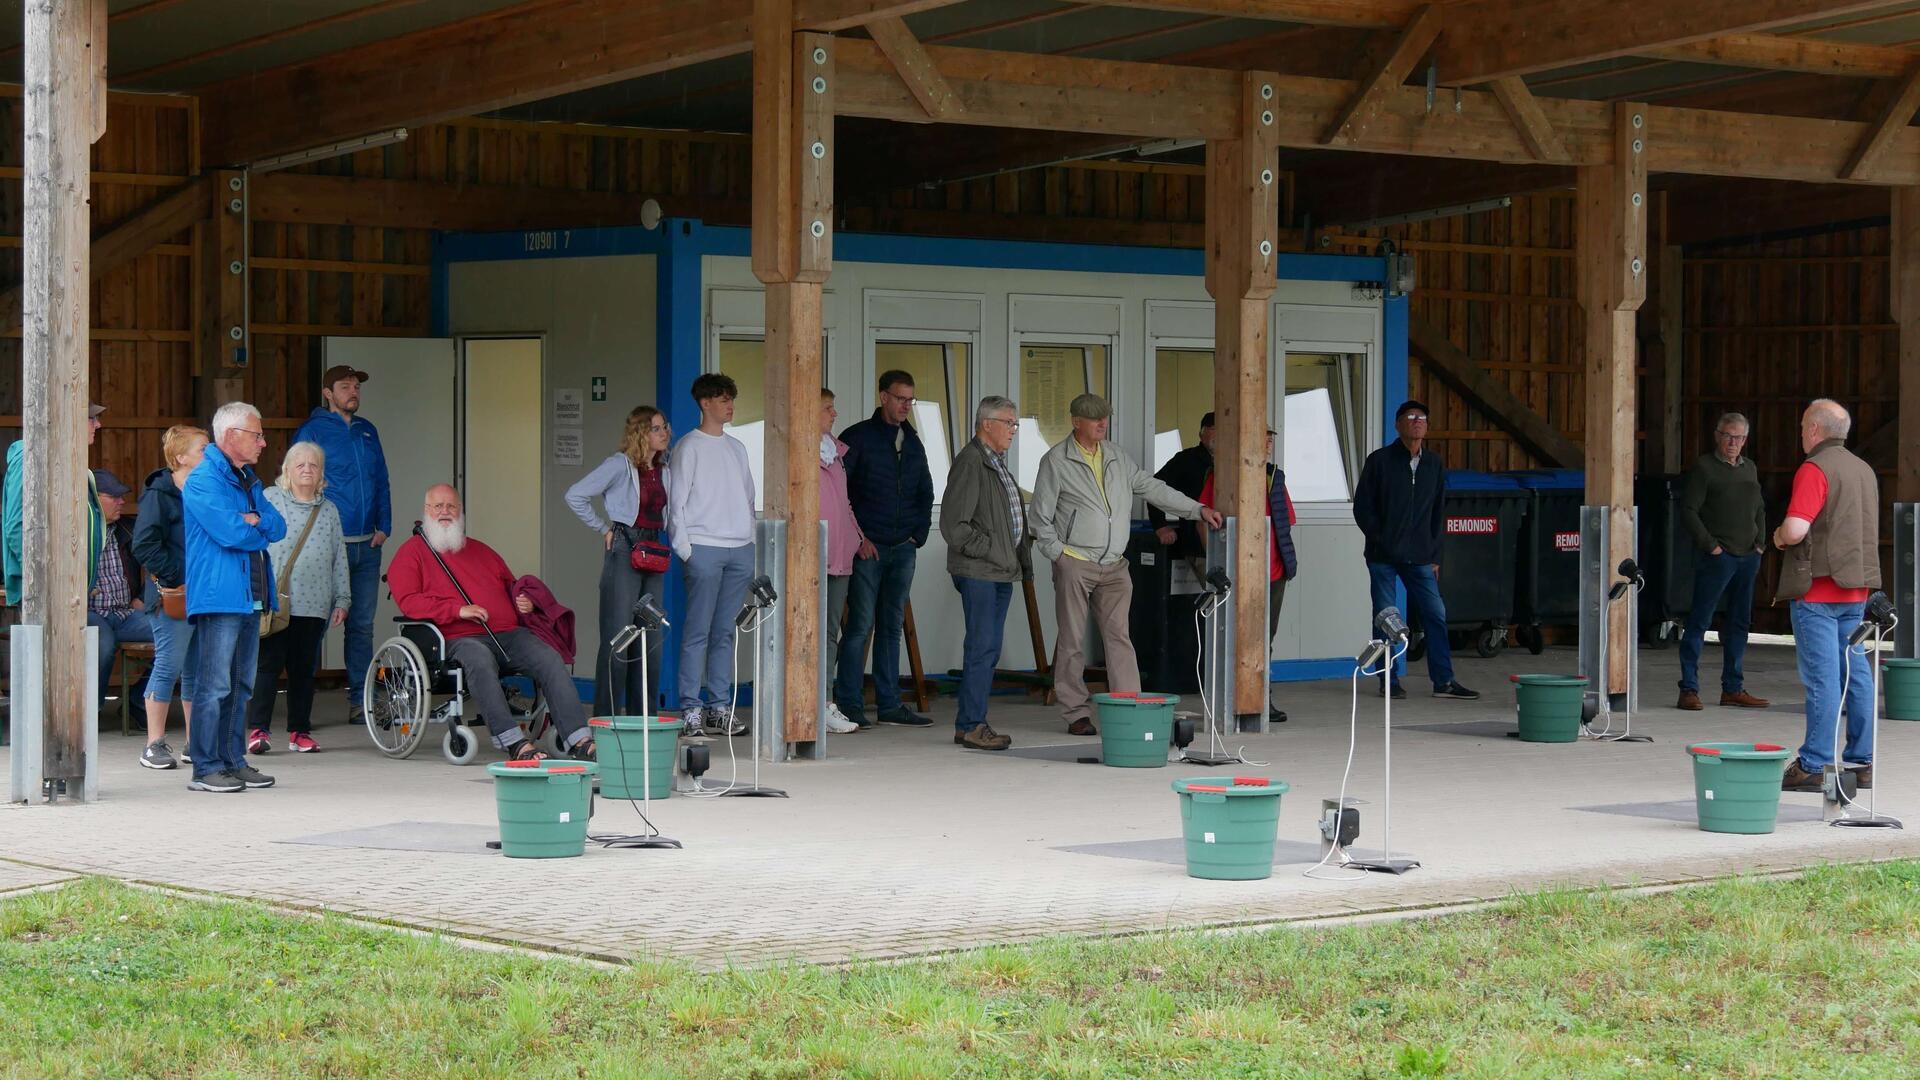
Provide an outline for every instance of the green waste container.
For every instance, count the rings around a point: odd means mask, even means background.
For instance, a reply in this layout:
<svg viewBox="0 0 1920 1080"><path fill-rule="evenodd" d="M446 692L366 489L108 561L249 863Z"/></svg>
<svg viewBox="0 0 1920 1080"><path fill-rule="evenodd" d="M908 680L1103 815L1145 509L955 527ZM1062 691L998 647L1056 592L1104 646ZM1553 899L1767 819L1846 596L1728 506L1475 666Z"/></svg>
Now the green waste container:
<svg viewBox="0 0 1920 1080"><path fill-rule="evenodd" d="M1775 743L1713 742L1688 745L1687 751L1693 759L1699 829L1710 832L1742 834L1765 834L1775 831L1784 767L1793 751Z"/></svg>
<svg viewBox="0 0 1920 1080"><path fill-rule="evenodd" d="M1132 692L1094 694L1104 765L1127 768L1159 768L1167 764L1173 724L1173 710L1179 701L1179 697Z"/></svg>
<svg viewBox="0 0 1920 1080"><path fill-rule="evenodd" d="M609 798L634 800L667 798L672 792L672 778L682 720L669 718L617 716L590 718L600 770L600 794Z"/></svg>
<svg viewBox="0 0 1920 1080"><path fill-rule="evenodd" d="M1214 880L1253 880L1271 877L1281 796L1290 789L1288 784L1267 777L1190 777L1173 780L1171 787L1178 794L1189 877Z"/></svg>
<svg viewBox="0 0 1920 1080"><path fill-rule="evenodd" d="M1518 738L1523 741L1542 743L1569 743L1577 741L1582 717L1582 709L1587 679L1581 676L1531 674L1509 676L1515 685Z"/></svg>
<svg viewBox="0 0 1920 1080"><path fill-rule="evenodd" d="M1888 720L1920 721L1920 659L1901 659L1884 660L1882 667L1885 692L1885 715Z"/></svg>
<svg viewBox="0 0 1920 1080"><path fill-rule="evenodd" d="M516 858L563 858L583 855L587 832L593 777L599 769L595 763L552 759L490 763L487 770L494 777L503 856Z"/></svg>

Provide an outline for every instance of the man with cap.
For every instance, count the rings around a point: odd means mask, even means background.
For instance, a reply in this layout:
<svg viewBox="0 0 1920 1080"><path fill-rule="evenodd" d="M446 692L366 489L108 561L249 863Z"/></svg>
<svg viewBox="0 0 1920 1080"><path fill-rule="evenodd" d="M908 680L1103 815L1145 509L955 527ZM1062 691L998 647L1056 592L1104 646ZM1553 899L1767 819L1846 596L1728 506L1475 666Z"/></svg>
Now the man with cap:
<svg viewBox="0 0 1920 1080"><path fill-rule="evenodd" d="M1201 417L1197 443L1176 453L1155 473L1155 477L1189 498L1198 499L1214 467L1215 413L1209 410ZM1148 505L1148 517L1161 544L1169 548L1169 556L1190 560L1197 576L1204 577L1205 544L1192 522L1171 520L1157 507Z"/></svg>
<svg viewBox="0 0 1920 1080"><path fill-rule="evenodd" d="M1435 697L1474 700L1481 696L1454 679L1445 608L1437 586L1444 522L1445 466L1438 454L1423 447L1428 427L1428 408L1420 401L1404 401L1395 411L1396 440L1370 454L1363 466L1354 497L1354 517L1365 538L1364 555L1370 578L1373 615L1394 604L1396 584L1405 584L1409 625L1425 633L1427 663ZM1389 692L1397 699L1406 696L1398 678L1393 678Z"/></svg>
<svg viewBox="0 0 1920 1080"><path fill-rule="evenodd" d="M7 451L4 482L0 486L0 574L4 577L5 604L17 606L23 601L23 486L25 441L21 439L14 442ZM87 478L89 487L88 508L88 589L93 587L97 559L103 540L103 526L93 473L89 472ZM89 408L86 424L86 445L92 445L101 426L98 418L105 410L102 405L92 404Z"/></svg>
<svg viewBox="0 0 1920 1080"><path fill-rule="evenodd" d="M1216 530L1223 525L1223 517L1146 472L1119 446L1107 442L1111 408L1103 398L1090 393L1077 396L1070 404L1072 433L1045 453L1039 465L1029 516L1035 548L1053 565L1058 635L1053 662L1054 689L1070 734L1096 735L1084 678L1085 656L1084 628L1091 609L1105 649L1108 688L1112 693L1141 690L1137 659L1130 640L1131 575L1125 556L1131 528L1133 498L1137 496L1167 512L1186 519L1199 518Z"/></svg>
<svg viewBox="0 0 1920 1080"><path fill-rule="evenodd" d="M107 469L93 470L100 516L104 529L104 539L96 560L96 573L89 595L88 624L98 628L98 699L104 700L108 691L117 645L126 642L153 642L151 624L144 608L142 570L132 551L132 528L122 519L129 488Z"/></svg>
<svg viewBox="0 0 1920 1080"><path fill-rule="evenodd" d="M361 402L361 385L369 380L368 373L339 364L324 372L321 390L322 402L293 436L293 442L312 441L325 452L325 496L337 506L347 547L352 599L345 625L344 661L347 675L350 723L362 723L363 683L372 652L373 623L380 588L381 548L392 530L388 469L375 425L358 415Z"/></svg>

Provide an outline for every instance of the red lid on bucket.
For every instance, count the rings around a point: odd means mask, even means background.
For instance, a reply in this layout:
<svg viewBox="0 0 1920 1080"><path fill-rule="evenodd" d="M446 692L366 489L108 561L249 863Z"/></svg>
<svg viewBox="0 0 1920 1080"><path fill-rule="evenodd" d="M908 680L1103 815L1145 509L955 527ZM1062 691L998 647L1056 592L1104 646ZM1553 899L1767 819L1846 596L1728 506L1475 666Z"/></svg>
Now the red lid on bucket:
<svg viewBox="0 0 1920 1080"><path fill-rule="evenodd" d="M546 771L551 775L556 774L584 773L586 769L585 764L563 764L548 767Z"/></svg>
<svg viewBox="0 0 1920 1080"><path fill-rule="evenodd" d="M1122 691L1120 692L1110 692L1107 696L1114 699L1137 699L1140 695L1138 691Z"/></svg>
<svg viewBox="0 0 1920 1080"><path fill-rule="evenodd" d="M612 727L612 720L609 718L596 717L588 719L588 725L595 727Z"/></svg>
<svg viewBox="0 0 1920 1080"><path fill-rule="evenodd" d="M511 760L500 763L502 767L519 769L540 768L543 764L543 759L524 759L520 760Z"/></svg>
<svg viewBox="0 0 1920 1080"><path fill-rule="evenodd" d="M1270 779L1263 777L1247 777L1237 776L1233 778L1233 783L1237 786L1244 786L1265 787L1270 785Z"/></svg>
<svg viewBox="0 0 1920 1080"><path fill-rule="evenodd" d="M1163 697L1143 697L1136 698L1141 704L1165 704L1168 700Z"/></svg>
<svg viewBox="0 0 1920 1080"><path fill-rule="evenodd" d="M1722 752L1719 748L1715 748L1699 746L1691 746L1687 748L1689 753L1712 756L1720 756Z"/></svg>
<svg viewBox="0 0 1920 1080"><path fill-rule="evenodd" d="M1784 750L1787 748L1779 744L1765 743L1756 743L1753 747L1754 751L1767 752L1775 752Z"/></svg>
<svg viewBox="0 0 1920 1080"><path fill-rule="evenodd" d="M1520 674L1510 674L1509 678L1510 682L1518 684L1520 678Z"/></svg>
<svg viewBox="0 0 1920 1080"><path fill-rule="evenodd" d="M1226 793L1227 787L1216 785L1189 785L1186 792L1191 793L1199 792L1206 793Z"/></svg>

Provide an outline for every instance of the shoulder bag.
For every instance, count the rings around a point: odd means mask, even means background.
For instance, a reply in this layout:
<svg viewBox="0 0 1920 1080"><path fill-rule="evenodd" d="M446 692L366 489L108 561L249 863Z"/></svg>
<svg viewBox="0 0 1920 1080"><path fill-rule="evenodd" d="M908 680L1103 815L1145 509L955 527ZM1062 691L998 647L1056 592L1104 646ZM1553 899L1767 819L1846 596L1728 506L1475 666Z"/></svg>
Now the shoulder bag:
<svg viewBox="0 0 1920 1080"><path fill-rule="evenodd" d="M290 624L291 612L290 577L306 542L322 509L317 503L312 509L287 562L281 569L276 579L277 609L272 611L262 611L260 615L260 637L265 638L283 630Z"/></svg>

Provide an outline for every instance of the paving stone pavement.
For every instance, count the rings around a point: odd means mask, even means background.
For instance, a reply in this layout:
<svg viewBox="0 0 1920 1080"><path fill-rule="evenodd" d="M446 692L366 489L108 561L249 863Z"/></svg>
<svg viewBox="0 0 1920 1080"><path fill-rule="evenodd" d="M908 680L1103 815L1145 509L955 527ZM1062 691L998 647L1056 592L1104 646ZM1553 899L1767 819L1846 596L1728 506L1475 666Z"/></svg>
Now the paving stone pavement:
<svg viewBox="0 0 1920 1080"><path fill-rule="evenodd" d="M1533 745L1506 738L1420 731L1418 725L1511 718L1510 672L1571 670L1570 650L1459 660L1459 677L1487 694L1480 703L1431 700L1424 676L1408 676L1409 700L1395 705L1393 849L1425 863L1410 875L1343 882L1307 879L1296 862L1256 882L1200 882L1169 863L1059 849L1178 837L1175 776L1250 772L1286 780L1280 838L1314 844L1319 799L1337 794L1349 736L1347 683L1279 684L1275 695L1292 722L1231 742L1267 766L1130 770L962 751L950 743L951 698L936 703L932 730L885 728L832 739L827 760L763 767L763 781L790 790L791 800L674 798L655 804L652 818L684 851L590 849L578 860L510 860L495 853L341 847L291 842L343 831L425 823L470 827L493 823L493 796L471 767L445 765L433 740L408 762L380 758L359 728L345 727L341 695L323 695L319 755L274 752L256 763L280 778L276 789L223 796L186 791L186 773L139 769L139 740L104 733L99 803L0 808L0 893L87 873L245 897L607 959L670 957L705 967L896 958L1067 934L1112 934L1253 924L1472 902L1548 885L1640 885L1797 868L1825 862L1920 856L1920 838L1903 831L1847 831L1801 820L1756 837L1702 834L1689 822L1586 812L1577 807L1691 798L1688 740L1767 739L1797 746L1801 728L1791 649L1765 645L1749 651L1749 688L1777 700L1773 710L1673 711L1674 654L1643 653L1645 711L1633 723L1656 743ZM1920 725L1884 722L1877 774L1881 810L1920 824ZM1380 699L1364 690L1350 794L1364 800L1362 848L1381 843ZM1071 742L1051 710L996 697L992 722L1024 746ZM595 832L636 832L640 819L626 803L598 802ZM708 781L725 782L729 765L721 743ZM1818 807L1818 796L1785 794L1785 801ZM1702 669L1717 673L1718 653L1710 648Z"/></svg>

